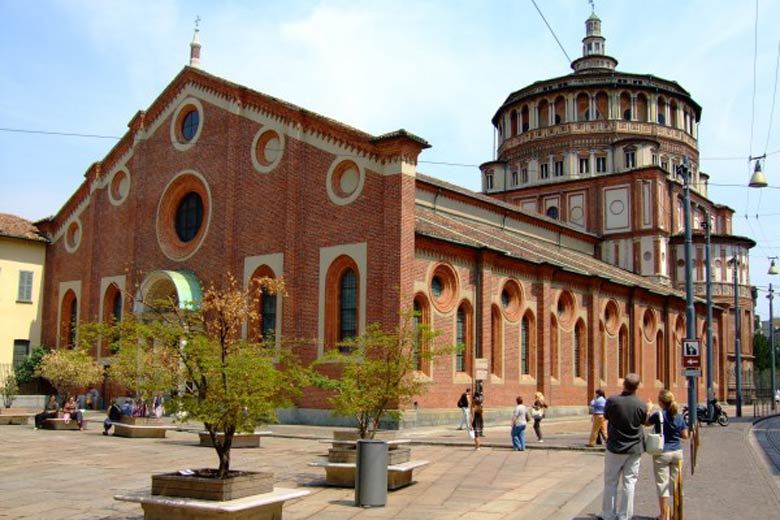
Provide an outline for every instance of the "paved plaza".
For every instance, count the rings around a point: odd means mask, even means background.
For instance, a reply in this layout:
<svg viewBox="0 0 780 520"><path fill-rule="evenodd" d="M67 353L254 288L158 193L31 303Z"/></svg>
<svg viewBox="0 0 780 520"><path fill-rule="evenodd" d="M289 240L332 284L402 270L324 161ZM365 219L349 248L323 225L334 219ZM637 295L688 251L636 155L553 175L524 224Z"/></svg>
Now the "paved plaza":
<svg viewBox="0 0 780 520"><path fill-rule="evenodd" d="M425 520L442 519L587 519L600 508L602 452L574 449L584 443L587 418L548 421L548 443L530 443L534 449L521 454L508 449L508 427L488 427L486 440L495 446L476 451L468 445L465 433L446 428L427 428L403 433L414 441L412 458L429 460L431 464L415 472L416 484L389 494L386 508L362 509L353 506L353 490L325 487L323 470L306 465L327 452L327 445L312 439L329 436L329 428L277 426L271 428L286 437L264 438L260 449L233 450L233 468L274 472L277 486L306 488L311 494L285 506L285 519L343 519L384 518ZM216 465L214 450L197 446L197 436L188 431L170 431L168 439L130 439L101 436L99 422L92 422L86 432L35 431L31 426L5 426L0 429L0 450L4 459L0 475L0 518L85 519L141 519L140 506L112 500L114 494L149 488L151 473ZM750 431L750 421L735 422L728 428L705 428L700 464L696 475L688 478L686 490L686 518L728 518L733 510L741 519L774 517L780 506L780 471L770 460L780 465L780 417L757 424L755 436ZM657 513L649 456L644 458L637 499L637 518L653 518ZM764 446L771 454L761 455Z"/></svg>

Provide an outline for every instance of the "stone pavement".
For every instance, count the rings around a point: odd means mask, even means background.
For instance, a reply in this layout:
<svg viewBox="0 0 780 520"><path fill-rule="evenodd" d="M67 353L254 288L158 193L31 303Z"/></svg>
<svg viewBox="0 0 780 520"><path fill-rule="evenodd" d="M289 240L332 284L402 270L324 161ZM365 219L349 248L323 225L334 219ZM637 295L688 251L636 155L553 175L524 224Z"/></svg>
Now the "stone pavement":
<svg viewBox="0 0 780 520"><path fill-rule="evenodd" d="M702 438L695 475L691 475L689 453L685 448L684 487L684 498L685 520L723 519L734 518L741 520L763 520L780 518L780 466L774 469L774 477L761 447L764 443L773 454L774 460L780 462L780 417L775 417L758 423L752 432L752 417L732 418L730 425L726 428L715 425L701 427ZM650 456L645 454L642 459L635 503L635 520L655 519L659 511L652 471L652 461ZM575 519L589 519L601 511L601 493L583 510ZM759 442L762 436L768 439L768 435L772 435L771 440Z"/></svg>
<svg viewBox="0 0 780 520"><path fill-rule="evenodd" d="M293 438L264 438L260 449L233 450L233 468L274 472L277 486L306 487L312 494L285 506L285 519L292 520L310 518L319 520L384 518L405 519L446 519L505 520L570 518L592 499L592 482L599 479L602 454L574 451L537 450L522 453L503 449L419 445L413 447L413 458L430 460L432 464L415 472L416 484L389 494L387 507L362 510L353 506L354 490L325 487L322 469L308 467L307 463L326 453L327 446L310 440ZM85 432L35 430L30 426L5 426L0 429L0 505L0 518L83 519L141 519L140 506L112 501L113 494L148 488L151 474L189 467L212 467L217 463L213 449L197 447L197 437L189 432L172 431L167 439L130 439L101 436L98 424L91 424Z"/></svg>

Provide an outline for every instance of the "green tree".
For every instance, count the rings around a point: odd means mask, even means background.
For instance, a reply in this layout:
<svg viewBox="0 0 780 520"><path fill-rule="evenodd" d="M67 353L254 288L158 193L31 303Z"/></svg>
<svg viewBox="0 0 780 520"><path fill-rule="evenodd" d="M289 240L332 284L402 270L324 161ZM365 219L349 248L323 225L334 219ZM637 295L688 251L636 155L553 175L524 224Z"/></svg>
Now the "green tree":
<svg viewBox="0 0 780 520"><path fill-rule="evenodd" d="M307 383L307 371L301 367L289 344L281 341L278 349L273 340L260 342L244 339L242 333L243 326L258 321L258 292L283 293L284 285L282 280L262 279L257 282L258 291L240 288L234 277L229 276L223 289L211 285L203 292L202 302L178 302L173 298L150 302L141 302L147 311L138 319L127 319L104 330L113 340L121 368L117 370L128 382L144 380L137 388L167 385L177 390L172 400L173 406L183 417L203 422L210 436L219 459L218 477L226 479L230 470L230 454L234 435L238 432L253 432L257 425L275 421L277 408L290 405ZM163 375L161 367L168 371Z"/></svg>
<svg viewBox="0 0 780 520"><path fill-rule="evenodd" d="M43 346L38 346L33 349L30 355L21 362L15 369L15 375L17 383L20 384L30 383L35 377L42 359L49 350Z"/></svg>
<svg viewBox="0 0 780 520"><path fill-rule="evenodd" d="M770 368L771 364L770 358L771 354L768 338L761 333L755 332L753 338L754 371L761 372Z"/></svg>
<svg viewBox="0 0 780 520"><path fill-rule="evenodd" d="M436 357L453 352L453 348L434 345L435 335L428 326L416 324L412 312L406 312L401 323L395 330L387 331L379 324L370 324L364 333L340 345L341 349L334 349L325 354L315 365L320 366L337 363L341 368L334 378L317 371L314 376L314 381L317 386L332 392L329 402L335 415L354 418L360 438L373 438L383 418L394 420L400 419L403 408L411 403L414 397L424 394L429 383L417 371L418 359L424 363Z"/></svg>
<svg viewBox="0 0 780 520"><path fill-rule="evenodd" d="M36 375L47 379L57 390L61 395L72 395L79 390L100 383L103 377L103 368L98 365L85 348L80 347L73 349L55 349L48 352L44 355L39 365Z"/></svg>

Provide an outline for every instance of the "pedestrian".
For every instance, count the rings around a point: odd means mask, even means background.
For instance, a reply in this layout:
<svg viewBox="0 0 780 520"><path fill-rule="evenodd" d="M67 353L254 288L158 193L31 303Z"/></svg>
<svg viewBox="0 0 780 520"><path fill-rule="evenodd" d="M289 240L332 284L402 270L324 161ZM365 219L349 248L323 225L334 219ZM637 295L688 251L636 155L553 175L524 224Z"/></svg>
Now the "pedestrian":
<svg viewBox="0 0 780 520"><path fill-rule="evenodd" d="M775 393L774 398L774 399L776 403L780 403L780 387L778 387Z"/></svg>
<svg viewBox="0 0 780 520"><path fill-rule="evenodd" d="M604 416L604 412L606 404L605 392L599 387L595 392L595 398L590 401L590 411L592 415L592 426L591 433L587 447L594 447L596 442L602 437L606 440L608 438L607 429L607 425Z"/></svg>
<svg viewBox="0 0 780 520"><path fill-rule="evenodd" d="M130 417L133 416L134 408L133 402L131 398L126 398L124 403L121 408L122 414L124 416Z"/></svg>
<svg viewBox="0 0 780 520"><path fill-rule="evenodd" d="M528 412L526 406L524 405L522 396L516 396L516 406L513 412L511 426L511 438L514 451L524 451L526 443L525 440L525 431L527 424L527 416Z"/></svg>
<svg viewBox="0 0 780 520"><path fill-rule="evenodd" d="M541 422L544 417L547 406L544 396L542 392L536 392L534 401L531 412L531 416L533 420L533 428L539 443L544 443L541 429Z"/></svg>
<svg viewBox="0 0 780 520"><path fill-rule="evenodd" d="M36 430L42 427L45 420L49 418L56 418L58 414L59 406L55 395L50 395L44 409L41 413L35 415L34 419L35 425Z"/></svg>
<svg viewBox="0 0 780 520"><path fill-rule="evenodd" d="M116 399L112 399L112 403L107 412L107 418L103 421L104 428L103 435L108 435L110 430L115 422L120 422L123 415L122 409L118 404Z"/></svg>
<svg viewBox="0 0 780 520"><path fill-rule="evenodd" d="M467 429L471 421L470 422L469 410L471 406L471 392L470 388L466 388L457 403L457 406L462 412L460 424L457 429L462 430L465 426Z"/></svg>
<svg viewBox="0 0 780 520"><path fill-rule="evenodd" d="M83 431L84 425L83 415L81 411L77 405L76 400L73 396L69 396L66 402L63 406L63 410L65 422L68 423L72 419L76 419L80 431Z"/></svg>
<svg viewBox="0 0 780 520"><path fill-rule="evenodd" d="M681 439L688 439L688 431L686 423L678 412L678 405L671 391L665 389L660 391L658 397L659 411L649 416L646 425L653 426L657 433L662 433L663 443L663 453L653 455L653 465L657 494L658 492L660 515L657 520L671 520L671 509L669 503L670 492L677 480L683 459Z"/></svg>
<svg viewBox="0 0 780 520"><path fill-rule="evenodd" d="M608 423L608 436L604 461L604 486L601 519L606 520L630 520L633 515L635 485L638 477L643 446L643 426L646 421L647 413L646 405L635 396L640 383L640 376L634 372L625 375L623 383L623 392L619 395L610 397L606 402L604 416Z"/></svg>
<svg viewBox="0 0 780 520"><path fill-rule="evenodd" d="M156 418L161 418L164 412L163 405L164 400L162 392L158 392L154 398L153 403L153 413Z"/></svg>
<svg viewBox="0 0 780 520"><path fill-rule="evenodd" d="M484 435L483 406L483 395L477 392L474 396L472 403L472 421L471 426L474 437L475 450L480 450L481 439Z"/></svg>

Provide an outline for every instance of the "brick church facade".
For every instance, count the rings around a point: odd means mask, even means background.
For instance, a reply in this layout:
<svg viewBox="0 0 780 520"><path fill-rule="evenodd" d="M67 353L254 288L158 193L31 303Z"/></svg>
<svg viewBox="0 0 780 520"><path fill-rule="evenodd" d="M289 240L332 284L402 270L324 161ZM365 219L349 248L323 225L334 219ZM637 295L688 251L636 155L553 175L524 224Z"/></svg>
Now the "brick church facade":
<svg viewBox="0 0 780 520"><path fill-rule="evenodd" d="M262 331L290 338L314 338L299 354L308 362L375 321L394 326L402 309L414 308L422 321L441 333L437 341L464 345L464 351L419 364L416 376L431 382L430 391L418 399L420 409L452 408L463 388L474 383L475 365L486 362L489 373L483 382L489 406L511 406L515 395L543 391L553 406L583 406L598 387L617 392L625 372L639 372L645 398L665 386L682 393L686 383L681 373L680 342L685 333L685 305L680 268L680 186L669 173L682 155L698 158L695 129L701 110L678 84L654 78L652 84L620 83L650 77L616 73L590 18L584 50L594 37L601 46L573 63L574 74L535 84L511 95L493 119L500 136L497 159L482 166L482 194L421 174L416 159L429 143L403 129L377 137L202 71L195 62L184 68L146 110L137 112L117 146L87 170L84 182L55 216L37 224L50 240L46 257L43 343L63 348L75 342L79 321L115 319L135 310L124 294L174 294L180 301L197 300L202 287L233 272L247 287L256 276L285 277L288 296L261 300ZM715 376L717 397L724 399L733 369L733 318L729 318L730 256L741 257L740 290L748 290L747 250L753 242L730 235L732 210L706 199L706 175L696 170L696 224L708 215L715 224L718 296L715 308ZM747 291L742 345L749 368L753 307ZM323 394L309 391L297 404L304 411L326 408ZM697 331L704 330L704 302L697 301ZM95 356L110 364L109 352L96 348ZM629 94L628 119L624 118L623 89ZM704 275L697 263L697 290ZM634 162L622 163L630 150Z"/></svg>

